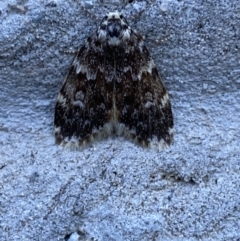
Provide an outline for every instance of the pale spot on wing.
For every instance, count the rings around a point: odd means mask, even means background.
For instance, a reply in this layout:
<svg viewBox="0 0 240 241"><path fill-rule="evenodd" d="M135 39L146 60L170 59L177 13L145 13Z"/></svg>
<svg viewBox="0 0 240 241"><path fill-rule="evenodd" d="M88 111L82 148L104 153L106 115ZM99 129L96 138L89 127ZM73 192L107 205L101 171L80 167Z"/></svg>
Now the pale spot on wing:
<svg viewBox="0 0 240 241"><path fill-rule="evenodd" d="M84 91L78 91L75 95L75 100L79 100L83 101L85 96L86 95L82 92Z"/></svg>
<svg viewBox="0 0 240 241"><path fill-rule="evenodd" d="M145 64L147 65L142 66L140 70L139 69L138 80L141 80L142 79L142 75L144 72L148 72L148 73L152 74L152 69L155 68L155 64L153 60L151 59Z"/></svg>
<svg viewBox="0 0 240 241"><path fill-rule="evenodd" d="M59 127L55 126L54 131L55 134L60 134L61 132L61 128L62 127L58 126Z"/></svg>
<svg viewBox="0 0 240 241"><path fill-rule="evenodd" d="M76 74L82 73L84 73L82 74L87 73L88 69L88 66L87 65L83 65L80 63L78 58L75 58L74 63L73 61L73 65L75 68Z"/></svg>
<svg viewBox="0 0 240 241"><path fill-rule="evenodd" d="M144 108L148 108L147 109L154 105L154 103L153 102L147 101L144 106L146 107Z"/></svg>
<svg viewBox="0 0 240 241"><path fill-rule="evenodd" d="M164 149L168 147L169 146L162 138L160 141L156 138L158 137L155 137L151 139L149 143L149 148L157 150L159 150L159 151Z"/></svg>
<svg viewBox="0 0 240 241"><path fill-rule="evenodd" d="M73 101L73 105L81 108L82 109L84 109L85 105L82 101Z"/></svg>
<svg viewBox="0 0 240 241"><path fill-rule="evenodd" d="M164 96L162 96L161 101L162 108L163 107L165 107L170 101L168 93L166 92Z"/></svg>
<svg viewBox="0 0 240 241"><path fill-rule="evenodd" d="M66 104L67 99L60 93L59 94L57 100L57 102L61 104L63 106L67 105Z"/></svg>

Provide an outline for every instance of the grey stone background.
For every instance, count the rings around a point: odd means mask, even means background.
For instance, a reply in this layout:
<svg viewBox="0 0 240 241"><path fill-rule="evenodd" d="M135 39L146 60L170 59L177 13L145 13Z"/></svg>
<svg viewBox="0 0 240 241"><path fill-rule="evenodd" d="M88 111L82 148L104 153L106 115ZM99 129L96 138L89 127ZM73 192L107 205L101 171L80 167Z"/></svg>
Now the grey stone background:
<svg viewBox="0 0 240 241"><path fill-rule="evenodd" d="M53 116L56 97L69 68L73 57L67 50L76 50L96 28L99 22L93 19L83 11L78 1L2 0L0 4L0 172L0 240L8 241L17 240L67 240L71 233L78 232L71 236L70 240L93 238L100 241L153 240L240 240L240 152L239 148L240 130L240 0L225 1L201 0L157 0L149 8L142 1L120 4L113 1L107 4L94 2L82 2L92 14L96 14L101 17L113 9L120 9L128 18L143 8L147 8L138 18L130 22L131 26L148 37L146 43L156 63L171 97L175 123L175 143L168 149L162 152L143 149L125 140L118 138L96 143L84 151L69 151L55 145L53 134ZM150 40L168 38L159 45Z"/></svg>

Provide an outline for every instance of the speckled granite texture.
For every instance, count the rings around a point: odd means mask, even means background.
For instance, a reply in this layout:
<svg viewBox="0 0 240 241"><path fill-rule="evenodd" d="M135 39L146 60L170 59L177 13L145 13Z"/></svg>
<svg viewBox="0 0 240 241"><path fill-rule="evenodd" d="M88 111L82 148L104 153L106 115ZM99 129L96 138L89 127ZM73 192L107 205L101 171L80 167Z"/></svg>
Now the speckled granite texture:
<svg viewBox="0 0 240 241"><path fill-rule="evenodd" d="M156 1L135 20L129 21L131 26L148 37L146 43L156 63L171 97L175 123L175 143L167 150L160 152L143 149L125 140L118 138L99 142L81 152L65 150L54 144L53 129L53 116L56 97L69 68L73 57L68 51L77 49L96 28L99 22L86 15L77 1L32 1L11 1L1 0L0 5L0 192L0 240L6 241L33 240L47 241L66 240L71 236L71 240L85 240L89 239L103 241L233 240L240 240L240 46L240 0L225 1L199 0L170 0ZM86 6L90 12L101 17L107 12L112 10L112 6L87 2ZM121 10L127 17L144 7L144 2L139 1L126 4ZM156 44L150 39L162 39L171 36L161 44ZM10 7L15 4L21 4L18 8ZM116 1L112 1L114 8L121 8L116 6ZM79 230L79 235L70 235Z"/></svg>

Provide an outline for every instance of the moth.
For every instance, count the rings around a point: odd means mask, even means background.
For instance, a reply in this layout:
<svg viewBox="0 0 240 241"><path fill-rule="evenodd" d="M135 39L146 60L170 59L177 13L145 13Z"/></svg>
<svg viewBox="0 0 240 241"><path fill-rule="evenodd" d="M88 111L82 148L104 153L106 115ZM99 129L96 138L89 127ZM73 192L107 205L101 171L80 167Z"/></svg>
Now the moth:
<svg viewBox="0 0 240 241"><path fill-rule="evenodd" d="M94 141L104 139L112 135L121 136L143 147L147 147L160 150L170 145L173 140L173 118L169 96L167 91L160 78L154 62L145 46L143 37L130 27L125 17L118 12L111 12L104 17L101 22L95 33L88 37L84 45L80 49L75 58L58 96L55 111L54 123L55 127L54 131L55 135L56 143L74 149L81 149Z"/></svg>

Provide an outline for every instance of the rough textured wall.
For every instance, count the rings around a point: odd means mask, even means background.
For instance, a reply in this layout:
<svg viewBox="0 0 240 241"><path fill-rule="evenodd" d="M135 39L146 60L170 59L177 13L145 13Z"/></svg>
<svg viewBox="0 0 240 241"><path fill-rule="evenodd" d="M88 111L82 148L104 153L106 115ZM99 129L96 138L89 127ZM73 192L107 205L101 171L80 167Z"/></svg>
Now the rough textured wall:
<svg viewBox="0 0 240 241"><path fill-rule="evenodd" d="M171 96L175 123L175 144L165 151L159 152L143 149L121 138L111 139L97 143L82 152L64 150L54 144L53 131L53 116L56 97L73 57L67 50L75 50L83 44L85 38L96 29L99 22L94 20L84 12L77 1L11 1L2 0L0 6L0 156L0 240L63 240L79 229L79 235L75 234L70 237L75 241L78 235L83 240L92 237L100 241L113 240L119 241L136 240L240 240L240 150L239 146L240 132L240 7L239 0L226 1L222 0L215 1L209 0L156 1L136 19L130 22L131 26L150 39L169 39L158 45L147 39L146 43L157 65ZM105 8L101 3L86 4L90 12L102 16L116 5L115 0ZM140 0L127 5L122 9L127 17L145 6Z"/></svg>

